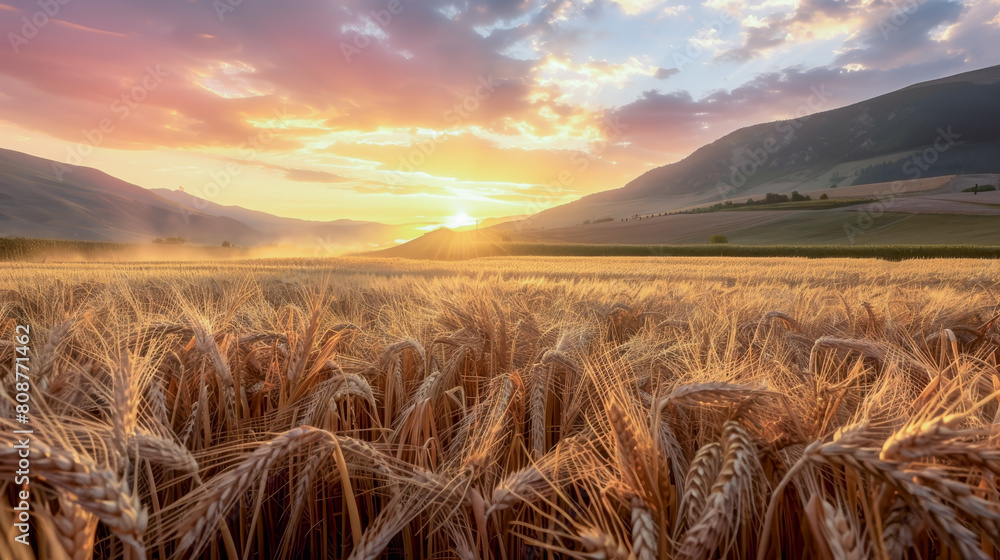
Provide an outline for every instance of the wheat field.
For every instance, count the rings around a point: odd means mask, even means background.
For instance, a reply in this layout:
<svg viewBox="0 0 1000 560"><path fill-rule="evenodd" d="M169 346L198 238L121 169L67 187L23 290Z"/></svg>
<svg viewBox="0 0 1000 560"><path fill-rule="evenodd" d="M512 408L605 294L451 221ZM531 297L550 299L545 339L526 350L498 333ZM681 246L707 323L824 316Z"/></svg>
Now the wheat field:
<svg viewBox="0 0 1000 560"><path fill-rule="evenodd" d="M0 272L0 357L4 398L0 402L1 558L8 559L174 558L235 559L334 558L588 559L721 558L1000 558L1000 413L998 265L990 260L911 261L683 258L509 258L443 263L354 259L134 264L10 264ZM30 325L31 546L13 540L18 495L15 381L18 325Z"/></svg>

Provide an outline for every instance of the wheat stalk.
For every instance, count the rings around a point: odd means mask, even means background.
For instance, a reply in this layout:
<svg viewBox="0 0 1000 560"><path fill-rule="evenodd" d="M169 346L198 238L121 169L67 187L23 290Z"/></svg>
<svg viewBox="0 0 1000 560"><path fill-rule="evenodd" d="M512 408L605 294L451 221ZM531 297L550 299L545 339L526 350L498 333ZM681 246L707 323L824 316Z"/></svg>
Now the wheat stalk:
<svg viewBox="0 0 1000 560"><path fill-rule="evenodd" d="M31 468L35 476L51 486L64 492L66 496L84 510L95 516L120 539L141 554L144 550L143 537L147 522L147 514L140 504L138 497L130 492L126 483L110 471L99 467L89 460L69 450L51 447L43 442L31 440ZM0 465L4 471L13 472L18 469L19 449L14 447L16 441L6 440L7 445L0 449Z"/></svg>
<svg viewBox="0 0 1000 560"><path fill-rule="evenodd" d="M93 558L94 548L94 541L98 521L98 517L80 507L67 494L61 493L59 497L59 513L53 516L52 524L56 531L56 537L60 543L67 558L74 560L89 560Z"/></svg>
<svg viewBox="0 0 1000 560"><path fill-rule="evenodd" d="M723 429L723 462L717 478L706 501L702 514L689 530L681 542L678 553L679 558L703 558L720 547L726 553L740 523L742 509L746 504L746 499L752 483L752 462L755 456L755 451L753 445L745 431L736 422L726 422Z"/></svg>
<svg viewBox="0 0 1000 560"><path fill-rule="evenodd" d="M641 499L634 497L631 501L631 517L632 523L633 549L636 560L655 560L658 556L659 551L658 544L658 531L651 511Z"/></svg>
<svg viewBox="0 0 1000 560"><path fill-rule="evenodd" d="M683 522L689 525L700 519L709 496L723 464L723 450L721 445L715 441L701 447L690 464L687 474L677 520L679 524Z"/></svg>
<svg viewBox="0 0 1000 560"><path fill-rule="evenodd" d="M172 441L146 433L140 433L131 437L126 444L127 448L136 450L137 457L166 468L189 474L198 473L198 462L187 449Z"/></svg>
<svg viewBox="0 0 1000 560"><path fill-rule="evenodd" d="M635 555L619 540L608 534L592 528L584 528L579 532L579 537L585 548L592 553L591 559L599 560L637 560Z"/></svg>

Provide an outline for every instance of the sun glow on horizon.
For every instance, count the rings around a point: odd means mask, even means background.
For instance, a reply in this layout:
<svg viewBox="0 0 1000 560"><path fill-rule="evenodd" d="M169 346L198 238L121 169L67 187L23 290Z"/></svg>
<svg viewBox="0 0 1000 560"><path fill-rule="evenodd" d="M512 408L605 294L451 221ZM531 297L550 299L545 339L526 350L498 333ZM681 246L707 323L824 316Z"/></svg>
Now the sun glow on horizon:
<svg viewBox="0 0 1000 560"><path fill-rule="evenodd" d="M445 219L444 226L450 229L456 229L468 226L475 225L477 222L476 218L470 217L463 211L459 211L458 213Z"/></svg>
<svg viewBox="0 0 1000 560"><path fill-rule="evenodd" d="M416 230L428 232L443 228L454 230L458 230L467 229L471 226L475 226L479 221L477 218L469 216L463 211L459 211L451 216L444 217L443 221L439 221L422 226L415 227Z"/></svg>
<svg viewBox="0 0 1000 560"><path fill-rule="evenodd" d="M150 189L199 185L210 202L312 221L351 219L428 231L441 227L462 230L508 216L530 214L628 184L653 167L671 164L741 128L788 117L788 108L809 104L815 89L834 92L822 111L858 102L920 82L997 64L999 55L979 45L996 44L1000 31L995 0L947 0L895 34L889 44L878 30L893 8L872 0L810 4L797 0L711 0L681 4L659 0L617 0L560 3L506 2L411 3L390 25L353 3L303 2L293 10L277 10L265 3L247 3L221 21L186 1L121 10L118 2L92 0L90 10L61 10L39 40L23 36L33 12L6 0L0 0L0 28L9 29L13 49L0 49L0 146L60 163L94 168L130 183Z"/></svg>

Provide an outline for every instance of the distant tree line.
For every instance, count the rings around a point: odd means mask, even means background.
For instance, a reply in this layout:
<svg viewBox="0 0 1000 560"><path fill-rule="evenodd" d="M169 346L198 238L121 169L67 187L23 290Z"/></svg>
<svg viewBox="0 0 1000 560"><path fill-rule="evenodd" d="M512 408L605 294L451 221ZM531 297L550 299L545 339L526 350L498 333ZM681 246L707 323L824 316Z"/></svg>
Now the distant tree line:
<svg viewBox="0 0 1000 560"><path fill-rule="evenodd" d="M764 199L759 201L755 201L752 199L748 199L744 205L747 206L773 204L792 202L801 202L811 200L811 197L807 195L802 195L796 191L792 191L792 193L788 194L767 193Z"/></svg>
<svg viewBox="0 0 1000 560"><path fill-rule="evenodd" d="M981 185L977 184L973 187L970 187L962 190L962 192L970 192L975 193L982 192L995 191L996 187L992 185Z"/></svg>
<svg viewBox="0 0 1000 560"><path fill-rule="evenodd" d="M901 167L901 163L887 161L877 164L869 165L854 172L857 179L853 184L859 184L888 182L898 180L903 178Z"/></svg>
<svg viewBox="0 0 1000 560"><path fill-rule="evenodd" d="M760 200L756 200L749 198L743 203L735 203L731 201L726 201L723 203L717 203L710 206L691 209L679 212L685 214L693 214L715 212L725 209L762 206L793 202L803 202L813 200L809 195L803 195L795 191L789 194L767 193L764 198Z"/></svg>

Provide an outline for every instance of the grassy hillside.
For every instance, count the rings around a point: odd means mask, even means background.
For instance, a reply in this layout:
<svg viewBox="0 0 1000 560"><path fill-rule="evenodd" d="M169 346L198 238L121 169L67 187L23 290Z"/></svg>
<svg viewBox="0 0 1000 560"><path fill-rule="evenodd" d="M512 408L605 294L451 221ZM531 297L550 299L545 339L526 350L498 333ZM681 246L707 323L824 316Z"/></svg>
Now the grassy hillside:
<svg viewBox="0 0 1000 560"><path fill-rule="evenodd" d="M1000 132L995 125L1000 119L1000 67L992 67L937 81L922 83L861 102L788 120L744 127L698 149L680 161L649 170L622 187L600 192L540 213L530 219L534 227L565 226L595 216L625 217L631 214L615 211L635 205L648 211L665 211L727 199L736 200L765 192L812 191L822 189L926 177L999 172Z"/></svg>
<svg viewBox="0 0 1000 560"><path fill-rule="evenodd" d="M769 203L762 202L750 204L746 202L728 204L718 203L710 206L696 208L679 212L686 214L694 214L714 212L777 210L826 210L873 202L877 199L869 198L842 198L818 199L812 200L805 200Z"/></svg>
<svg viewBox="0 0 1000 560"><path fill-rule="evenodd" d="M724 232L733 243L748 244L776 244L787 243L789 239L794 239L796 244L847 244L892 245L898 244L1000 246L1000 219L996 216L954 215L944 214L918 214L887 212L877 217L851 213L844 215L790 215L788 219L770 223L765 226L756 226Z"/></svg>
<svg viewBox="0 0 1000 560"><path fill-rule="evenodd" d="M243 246L269 241L261 233L231 218L214 216L184 208L143 188L112 177L95 169L63 165L53 161L9 150L0 149L0 229L0 235L123 243L145 242L158 237L184 237L195 243L217 244L225 239Z"/></svg>
<svg viewBox="0 0 1000 560"><path fill-rule="evenodd" d="M622 256L775 257L840 258L873 258L894 261L910 259L945 258L966 258L995 259L1000 258L1000 245L988 246L948 245L744 245L722 244L686 245L611 245L579 244L542 244L512 243L501 246L504 254L514 256L590 256L599 257Z"/></svg>

